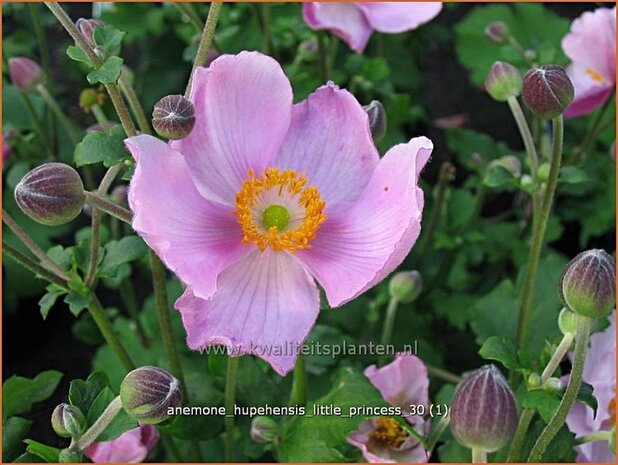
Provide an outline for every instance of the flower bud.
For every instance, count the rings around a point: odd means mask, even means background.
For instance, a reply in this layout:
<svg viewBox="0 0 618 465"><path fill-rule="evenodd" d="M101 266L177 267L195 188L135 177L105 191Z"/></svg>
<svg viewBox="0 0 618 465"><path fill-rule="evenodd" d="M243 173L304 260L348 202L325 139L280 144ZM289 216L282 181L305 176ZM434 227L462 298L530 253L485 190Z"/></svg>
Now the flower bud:
<svg viewBox="0 0 618 465"><path fill-rule="evenodd" d="M575 334L577 325L577 315L573 312L567 308L563 308L560 313L558 319L558 325L563 335L570 334Z"/></svg>
<svg viewBox="0 0 618 465"><path fill-rule="evenodd" d="M272 418L264 416L257 416L251 421L250 436L253 441L259 443L270 443L274 441L278 433L278 425Z"/></svg>
<svg viewBox="0 0 618 465"><path fill-rule="evenodd" d="M531 389L535 389L540 387L541 383L541 379L540 374L532 372L528 377L527 383L529 388Z"/></svg>
<svg viewBox="0 0 618 465"><path fill-rule="evenodd" d="M389 292L391 297L396 299L402 303L409 303L417 299L422 290L422 277L418 271L414 270L412 271L402 271L394 274L389 283Z"/></svg>
<svg viewBox="0 0 618 465"><path fill-rule="evenodd" d="M488 452L493 452L501 448L511 440L515 432L518 421L517 409L514 397L506 381L498 369L493 365L487 365L466 376L457 388L451 404L451 417L450 424L454 437L459 443L468 448L475 448Z"/></svg>
<svg viewBox="0 0 618 465"><path fill-rule="evenodd" d="M168 419L168 408L178 407L182 401L182 394L178 380L166 371L158 367L146 366L131 371L124 379L120 388L120 395L122 406L131 417L145 424L156 424Z"/></svg>
<svg viewBox="0 0 618 465"><path fill-rule="evenodd" d="M193 104L187 99L181 95L169 95L158 101L154 108L152 116L152 123L157 134L165 138L172 140L182 139L190 134L195 124L195 110Z"/></svg>
<svg viewBox="0 0 618 465"><path fill-rule="evenodd" d="M42 224L52 226L64 224L74 219L80 212L84 204L85 199L83 183L77 171L65 164L53 162L39 166L25 175L15 188L15 200L22 211L32 219Z"/></svg>
<svg viewBox="0 0 618 465"><path fill-rule="evenodd" d="M118 185L112 190L111 194L111 198L116 204L121 205L126 205L128 201L128 185Z"/></svg>
<svg viewBox="0 0 618 465"><path fill-rule="evenodd" d="M91 19L79 18L75 23L77 27L80 32L91 46L95 46L94 39L94 31L96 27L104 27L105 23L101 20L97 19Z"/></svg>
<svg viewBox="0 0 618 465"><path fill-rule="evenodd" d="M92 88L87 88L82 90L79 97L79 105L86 113L90 112L92 106L96 105L100 105L101 103L100 93L96 89Z"/></svg>
<svg viewBox="0 0 618 465"><path fill-rule="evenodd" d="M549 180L549 176L551 168L550 164L546 162L545 162L540 165L538 170L537 173L537 178L540 182L544 182L545 183Z"/></svg>
<svg viewBox="0 0 618 465"><path fill-rule="evenodd" d="M81 410L77 407L64 403L57 406L54 410L51 417L51 424L54 431L61 437L67 438L70 437L76 438L80 437L87 427L86 420Z"/></svg>
<svg viewBox="0 0 618 465"><path fill-rule="evenodd" d="M536 51L532 49L526 49L523 55L525 60L529 63L533 63L538 59L538 55Z"/></svg>
<svg viewBox="0 0 618 465"><path fill-rule="evenodd" d="M45 76L43 71L39 65L33 60L23 57L17 57L9 59L9 72L12 83L22 92L27 93L35 92L38 85L45 83Z"/></svg>
<svg viewBox="0 0 618 465"><path fill-rule="evenodd" d="M615 295L616 291L615 287L616 273L614 259L602 249L592 249L579 254L568 263L563 272L560 282L560 296L567 307L576 313L585 317L596 318L608 315L615 306L616 299Z"/></svg>
<svg viewBox="0 0 618 465"><path fill-rule="evenodd" d="M543 386L543 389L549 392L560 393L564 390L565 386L563 381L561 379L554 377L549 377L545 382Z"/></svg>
<svg viewBox="0 0 618 465"><path fill-rule="evenodd" d="M522 168L521 161L516 156L512 155L507 155L492 161L488 166L488 170L490 170L497 166L499 166L503 168L507 171L514 177L520 178L522 172Z"/></svg>
<svg viewBox="0 0 618 465"><path fill-rule="evenodd" d="M363 106L363 108L368 115L371 134L374 140L380 140L385 134L387 127L387 119L384 107L378 100L374 100L369 103L371 104Z"/></svg>
<svg viewBox="0 0 618 465"><path fill-rule="evenodd" d="M488 24L484 31L486 38L490 41L497 44L502 44L506 42L510 34L509 28L504 22L500 21L495 21L489 24Z"/></svg>
<svg viewBox="0 0 618 465"><path fill-rule="evenodd" d="M510 97L516 97L521 93L522 87L522 79L521 74L518 69L508 63L497 61L492 65L485 82L485 88L492 98L498 101L506 101Z"/></svg>
<svg viewBox="0 0 618 465"><path fill-rule="evenodd" d="M523 90L523 99L525 104L529 110L538 116L544 119L552 119L562 114L572 101L574 96L574 88L572 82L563 68L555 65L548 65L531 69L524 75Z"/></svg>
<svg viewBox="0 0 618 465"><path fill-rule="evenodd" d="M82 455L76 450L67 448L60 451L59 456L59 463L80 463L82 460Z"/></svg>
<svg viewBox="0 0 618 465"><path fill-rule="evenodd" d="M525 174L521 176L520 181L520 185L523 190L527 191L531 191L536 187L534 179L530 175L526 174Z"/></svg>

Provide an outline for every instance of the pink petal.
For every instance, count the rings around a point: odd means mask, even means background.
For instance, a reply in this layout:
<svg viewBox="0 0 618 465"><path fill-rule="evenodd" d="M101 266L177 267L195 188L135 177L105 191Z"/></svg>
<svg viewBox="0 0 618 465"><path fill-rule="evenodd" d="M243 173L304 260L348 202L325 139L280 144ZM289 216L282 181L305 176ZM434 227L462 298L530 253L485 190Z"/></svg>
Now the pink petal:
<svg viewBox="0 0 618 465"><path fill-rule="evenodd" d="M282 168L290 168L306 174L311 185L315 185L327 204L336 202L356 199L366 186L379 160L379 156L370 133L367 114L352 94L330 83L312 94L304 101L294 106L290 130L282 146L276 165Z"/></svg>
<svg viewBox="0 0 618 465"><path fill-rule="evenodd" d="M415 29L421 25L431 20L440 13L442 6L442 2L360 2L356 4L363 12L372 28L378 31L388 33L398 33Z"/></svg>
<svg viewBox="0 0 618 465"><path fill-rule="evenodd" d="M429 382L426 367L418 357L408 354L398 354L393 362L379 369L376 365L369 366L364 373L373 385L379 390L383 397L390 405L400 407L404 412L409 413L409 405L421 405L428 406L428 390ZM423 416L405 416L410 423L418 423L423 421Z"/></svg>
<svg viewBox="0 0 618 465"><path fill-rule="evenodd" d="M297 255L310 269L325 291L331 307L337 307L354 298L380 281L396 268L406 257L420 232L420 223L423 206L423 192L417 186L419 173L429 158L434 145L426 137L418 137L405 144L400 144L390 149L378 165L368 185L360 197L345 210L329 211L329 217L317 232L317 236L311 243L312 248L298 251Z"/></svg>
<svg viewBox="0 0 618 465"><path fill-rule="evenodd" d="M150 425L144 425L130 430L124 433L114 440L102 442L96 442L84 450L84 455L96 463L136 463L144 461L149 453L154 447L158 439L158 433L154 427ZM142 438L145 433L149 438L148 442L143 442Z"/></svg>
<svg viewBox="0 0 618 465"><path fill-rule="evenodd" d="M614 83L600 83L594 80L586 70L587 69L577 64L569 66L567 71L575 89L575 96L573 101L569 106L564 113L565 117L574 117L587 114L602 106L610 96L614 88Z"/></svg>
<svg viewBox="0 0 618 465"><path fill-rule="evenodd" d="M194 186L183 157L167 144L151 136L141 135L126 140L126 144L136 160L136 168L129 190L129 204L134 213L133 227L156 252L170 269L183 281L191 286L198 297L208 298L215 292L217 285L217 276L228 266L247 254L251 249L241 243L242 234L230 207L214 203L202 197Z"/></svg>
<svg viewBox="0 0 618 465"><path fill-rule="evenodd" d="M257 52L242 52L237 55L223 55L212 62L209 68L198 68L194 74L190 99L195 106L196 126L188 137L171 143L174 148L184 155L197 188L206 198L232 205L242 183L247 178L250 167L258 174L271 165L289 128L292 105L292 92L290 84L281 67L274 59Z"/></svg>
<svg viewBox="0 0 618 465"><path fill-rule="evenodd" d="M352 50L361 53L365 48L372 33L372 29L364 15L354 3L322 2L308 2L303 4L303 13L305 21L312 29L317 30L329 29L348 44Z"/></svg>
<svg viewBox="0 0 618 465"><path fill-rule="evenodd" d="M226 345L230 354L235 356L251 353L267 361L282 377L293 368L299 349L315 322L319 311L319 293L310 275L296 258L284 252L277 252L267 249L264 253L257 250L222 273L219 282L219 291L209 300L203 300L195 296L189 287L176 303L176 308L181 312L184 325L188 335L187 344L191 350L201 350L215 344Z"/></svg>
<svg viewBox="0 0 618 465"><path fill-rule="evenodd" d="M563 38L562 47L565 53L574 63L583 68L589 68L599 73L612 84L615 82L616 62L615 54L616 46L616 9L599 8L591 12L585 12L579 18L575 19L571 26L571 32Z"/></svg>

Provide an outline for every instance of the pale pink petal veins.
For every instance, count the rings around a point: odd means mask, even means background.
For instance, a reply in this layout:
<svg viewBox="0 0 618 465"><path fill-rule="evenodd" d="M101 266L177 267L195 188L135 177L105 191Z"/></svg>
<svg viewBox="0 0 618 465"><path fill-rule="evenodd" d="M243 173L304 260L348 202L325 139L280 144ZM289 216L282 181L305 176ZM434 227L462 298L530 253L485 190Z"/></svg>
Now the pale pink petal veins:
<svg viewBox="0 0 618 465"><path fill-rule="evenodd" d="M248 256L222 273L219 279L219 290L211 300L203 300L195 296L190 286L176 303L176 308L180 311L188 337L186 342L191 350L199 350L214 344L226 345L233 355L253 354L267 361L282 377L294 367L299 345L304 341L315 322L319 311L319 293L312 278L304 267L296 258L285 252L276 252L268 249L264 252L255 250Z"/></svg>
<svg viewBox="0 0 618 465"><path fill-rule="evenodd" d="M84 454L94 463L134 463L143 462L158 440L159 435L155 427L151 425L142 425L124 433L114 440L94 443L84 450Z"/></svg>
<svg viewBox="0 0 618 465"><path fill-rule="evenodd" d="M439 14L442 8L442 2L358 2L357 5L363 12L372 28L380 32L389 33L398 33L415 29L421 25L427 23Z"/></svg>
<svg viewBox="0 0 618 465"><path fill-rule="evenodd" d="M379 368L375 365L368 367L364 373L373 385L379 390L383 397L390 405L400 407L406 414L410 414L410 405L421 405L428 408L428 393L429 381L426 367L418 357L410 354L398 354L392 363ZM408 416L404 417L411 423L423 423L423 416Z"/></svg>
<svg viewBox="0 0 618 465"><path fill-rule="evenodd" d="M194 185L183 157L167 144L151 136L141 135L126 140L126 144L136 161L136 169L129 188L129 204L134 213L133 227L155 251L168 267L184 282L193 287L195 294L207 299L216 291L217 277L221 271L247 254L251 249L242 243L242 234L230 207L211 202L200 195Z"/></svg>
<svg viewBox="0 0 618 465"><path fill-rule="evenodd" d="M230 205L234 203L235 197L251 167L257 175L272 164L289 127L292 107L292 93L291 86L280 65L273 59L257 52L242 52L236 55L224 55L214 60L208 68L197 68L193 77L190 99L195 107L196 124L189 137L170 143L185 157L196 186L202 194L210 199Z"/></svg>
<svg viewBox="0 0 618 465"><path fill-rule="evenodd" d="M417 186L419 173L429 158L434 145L426 137L418 137L405 144L400 144L390 149L378 165L369 183L361 196L346 209L339 209L331 214L319 230L309 249L297 251L298 257L308 266L325 291L330 305L335 308L354 298L380 281L396 268L405 258L418 237L424 200L422 190Z"/></svg>
<svg viewBox="0 0 618 465"><path fill-rule="evenodd" d="M364 15L354 3L322 2L307 2L303 4L303 13L305 21L312 29L317 30L329 29L336 35L342 39L349 45L351 49L359 53L363 51L367 44L372 33L372 29Z"/></svg>
<svg viewBox="0 0 618 465"><path fill-rule="evenodd" d="M379 160L379 156L371 137L367 114L352 94L330 83L310 95L305 101L294 105L289 133L284 141L275 166L286 169L293 169L306 175L310 184L316 186L327 205L341 201L350 201L356 199L366 186Z"/></svg>

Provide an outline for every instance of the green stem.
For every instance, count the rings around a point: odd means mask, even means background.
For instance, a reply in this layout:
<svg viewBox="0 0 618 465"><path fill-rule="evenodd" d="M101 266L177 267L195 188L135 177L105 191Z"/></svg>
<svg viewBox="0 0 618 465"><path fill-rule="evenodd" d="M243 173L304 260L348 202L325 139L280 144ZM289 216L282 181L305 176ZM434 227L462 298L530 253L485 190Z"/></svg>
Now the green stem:
<svg viewBox="0 0 618 465"><path fill-rule="evenodd" d="M472 463L487 463L487 454L484 450L477 448L472 448Z"/></svg>
<svg viewBox="0 0 618 465"><path fill-rule="evenodd" d="M193 8L186 8L187 6L191 6L191 4L187 4L180 2L172 2L172 4L181 14L181 15L185 17L187 21L191 23L198 31L202 31L204 25L203 23Z"/></svg>
<svg viewBox="0 0 618 465"><path fill-rule="evenodd" d="M575 347L573 364L567 388L557 410L538 438L528 458L528 462L536 463L541 461L543 454L549 445L565 422L566 418L574 403L581 384L585 360L589 342L592 323L592 319L584 316L578 315Z"/></svg>
<svg viewBox="0 0 618 465"><path fill-rule="evenodd" d="M225 462L232 462L234 457L235 444L234 429L234 407L238 365L240 358L238 357L228 356L228 360L225 386L224 403L226 415L225 418Z"/></svg>
<svg viewBox="0 0 618 465"><path fill-rule="evenodd" d="M135 292L131 284L129 279L125 279L119 287L119 292L129 316L133 323L135 324L137 332L141 342L144 347L149 347L151 342L139 318L139 311L137 299Z"/></svg>
<svg viewBox="0 0 618 465"><path fill-rule="evenodd" d="M90 192L84 191L86 202L96 208L130 225L132 221L133 216L131 211L109 200L94 192Z"/></svg>
<svg viewBox="0 0 618 465"><path fill-rule="evenodd" d="M172 436L166 434L162 434L162 440L165 447L169 453L171 461L177 463L182 462L180 452Z"/></svg>
<svg viewBox="0 0 618 465"><path fill-rule="evenodd" d="M121 75L119 81L119 88L124 95L135 118L140 131L145 134L150 134L150 125L137 95L133 87L129 83L125 75Z"/></svg>
<svg viewBox="0 0 618 465"><path fill-rule="evenodd" d="M555 371L562 360L568 351L573 341L575 335L572 333L568 333L563 336L561 341L541 375L541 386L550 378Z"/></svg>
<svg viewBox="0 0 618 465"><path fill-rule="evenodd" d="M206 64L209 50L212 42L222 6L223 2L211 2L207 18L200 41L189 80L185 92L185 97L190 96L191 84L194 73L197 68Z"/></svg>
<svg viewBox="0 0 618 465"><path fill-rule="evenodd" d="M78 450L82 452L95 441L114 419L122 409L122 405L120 396L116 396L112 401L92 425L77 441L75 445Z"/></svg>
<svg viewBox="0 0 618 465"><path fill-rule="evenodd" d="M293 380L290 404L291 406L300 405L298 406L305 405L307 401L307 390L308 392L305 357L299 353L295 366L293 374Z"/></svg>
<svg viewBox="0 0 618 465"><path fill-rule="evenodd" d="M512 442L507 459L507 462L511 463L519 461L519 454L522 448L525 437L531 422L536 412L535 409L529 408L524 408L520 416L517 429Z"/></svg>
<svg viewBox="0 0 618 465"><path fill-rule="evenodd" d="M452 383L457 384L461 381L461 377L444 369L430 365L426 364L427 369L429 375L442 380Z"/></svg>
<svg viewBox="0 0 618 465"><path fill-rule="evenodd" d="M48 106L56 116L60 122L74 147L80 142L80 138L73 125L53 96L43 84L38 84L37 90Z"/></svg>
<svg viewBox="0 0 618 465"><path fill-rule="evenodd" d="M270 9L271 5L268 3L260 3L260 11L262 30L263 53L269 55L271 52L271 39L270 16Z"/></svg>
<svg viewBox="0 0 618 465"><path fill-rule="evenodd" d="M420 270L424 262L432 245L433 240L446 198L446 192L449 184L453 177L454 167L450 162L445 162L441 164L435 201L432 210L427 229L425 235L423 245L418 258L417 266Z"/></svg>
<svg viewBox="0 0 618 465"><path fill-rule="evenodd" d="M442 435L449 425L450 421L450 416L442 415L439 421L435 427L430 433L426 443L426 452L431 453L436 446Z"/></svg>
<svg viewBox="0 0 618 465"><path fill-rule="evenodd" d="M69 280L68 274L53 261L46 254L31 238L11 216L3 209L2 212L2 220L7 226L19 239L40 261L43 266L64 280Z"/></svg>
<svg viewBox="0 0 618 465"><path fill-rule="evenodd" d="M535 146L533 137L519 102L516 97L510 96L507 101L517 125L528 156L533 177L536 179L539 165L538 156Z"/></svg>
<svg viewBox="0 0 618 465"><path fill-rule="evenodd" d="M552 156L549 177L539 215L535 225L530 251L526 276L521 302L517 330L517 341L519 347L524 347L526 342L528 330L530 323L535 280L542 247L556 189L562 157L563 129L563 122L562 115L553 120L553 133Z"/></svg>
<svg viewBox="0 0 618 465"><path fill-rule="evenodd" d="M317 31L318 45L318 62L321 82L325 83L330 79L330 73L328 59L328 49L326 45L326 33L323 31Z"/></svg>
<svg viewBox="0 0 618 465"><path fill-rule="evenodd" d="M19 92L20 97L29 115L33 125L36 133L39 138L41 143L45 146L45 149L50 158L55 159L49 139L43 127L43 126L36 113L33 106L29 95Z"/></svg>
<svg viewBox="0 0 618 465"><path fill-rule="evenodd" d="M150 250L151 269L155 301L163 344L170 367L171 372L179 381L183 389L185 400L189 402L185 380L174 339L168 302L165 273L164 266L154 251Z"/></svg>
<svg viewBox="0 0 618 465"><path fill-rule="evenodd" d="M131 371L136 368L134 364L119 338L117 337L109 320L97 296L93 294L88 309L90 314L97 325L104 338L116 355L126 370Z"/></svg>
<svg viewBox="0 0 618 465"><path fill-rule="evenodd" d="M586 443L602 441L609 441L612 436L612 431L603 430L605 431L600 431L592 433L576 438L576 444L580 445Z"/></svg>
<svg viewBox="0 0 618 465"><path fill-rule="evenodd" d="M383 350L390 344L397 310L399 302L396 297L391 297L388 304L381 337L381 343ZM384 355L380 357L378 365L381 366L385 364L388 356Z"/></svg>
<svg viewBox="0 0 618 465"><path fill-rule="evenodd" d="M3 238L2 240L3 252L25 268L44 279L61 287L67 289L67 282L63 279L39 264L12 246Z"/></svg>
<svg viewBox="0 0 618 465"><path fill-rule="evenodd" d="M571 155L568 160L568 164L578 164L581 160L583 156L588 150L590 146L597 138L602 127L601 123L604 116L611 103L614 100L615 90L598 112L582 142Z"/></svg>
<svg viewBox="0 0 618 465"><path fill-rule="evenodd" d="M104 128L107 123L109 123L109 121L107 117L100 106L97 104L93 104L90 108L97 122Z"/></svg>

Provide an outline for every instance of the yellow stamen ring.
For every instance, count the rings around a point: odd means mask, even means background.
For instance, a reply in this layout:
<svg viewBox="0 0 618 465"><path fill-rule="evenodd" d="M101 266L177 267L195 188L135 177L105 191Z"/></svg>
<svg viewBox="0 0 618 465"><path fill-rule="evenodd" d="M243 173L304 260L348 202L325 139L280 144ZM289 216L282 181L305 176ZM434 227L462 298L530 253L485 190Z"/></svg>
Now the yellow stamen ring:
<svg viewBox="0 0 618 465"><path fill-rule="evenodd" d="M398 448L405 442L409 435L397 421L391 418L382 417L375 420L375 425L376 429L370 433L370 437L383 445Z"/></svg>
<svg viewBox="0 0 618 465"><path fill-rule="evenodd" d="M305 187L308 181L306 177L292 170L281 171L275 168L267 168L259 177L255 176L253 170L249 170L248 178L244 182L236 197L236 208L233 213L236 217L243 233L243 242L247 244L255 244L261 251L265 251L269 247L276 251L288 251L293 253L298 249L305 249L310 248L310 242L315 236L320 226L327 218L324 210L326 203L321 199L318 189L313 186ZM260 201L261 195L268 191L275 191L280 196L292 197L304 211L304 216L297 228L280 231L278 226L274 225L267 228L255 220L254 211Z"/></svg>

